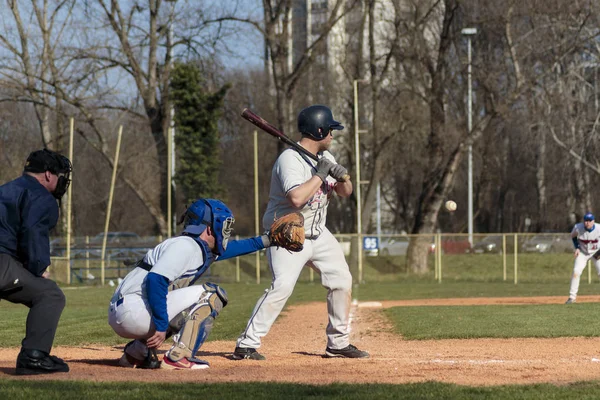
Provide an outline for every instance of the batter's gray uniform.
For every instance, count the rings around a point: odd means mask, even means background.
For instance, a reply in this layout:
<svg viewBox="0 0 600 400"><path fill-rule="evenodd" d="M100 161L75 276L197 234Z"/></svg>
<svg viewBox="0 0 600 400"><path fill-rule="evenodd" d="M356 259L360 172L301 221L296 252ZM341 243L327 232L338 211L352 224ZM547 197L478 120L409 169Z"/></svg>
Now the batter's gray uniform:
<svg viewBox="0 0 600 400"><path fill-rule="evenodd" d="M581 275L587 264L588 260L592 259L599 277L600 275L600 260L593 258L594 254L600 250L600 226L598 223L594 223L594 227L590 232L585 229L584 223L576 223L572 231L571 236L577 238L579 245L579 253L575 259L574 263L573 272L571 280L569 298L575 300L577 296Z"/></svg>
<svg viewBox="0 0 600 400"><path fill-rule="evenodd" d="M243 348L256 348L260 347L262 337L266 335L283 308L292 292L303 267L309 262L320 272L322 285L328 289L327 301L329 318L329 323L326 330L328 348L341 349L349 345L349 312L351 301L352 278L340 244L325 226L329 200L333 193L337 181L328 175L326 181L310 200L300 210L293 206L286 196L292 190L310 179L315 173L316 162L302 157L296 150L288 149L279 156L272 170L269 203L263 219L263 228L268 229L276 217L282 216L291 212L300 211L305 219L306 240L302 252L292 253L282 248L271 247L267 249L267 256L272 275L272 285L258 301L246 328L237 341L237 346ZM331 153L324 151L322 156L336 162Z"/></svg>

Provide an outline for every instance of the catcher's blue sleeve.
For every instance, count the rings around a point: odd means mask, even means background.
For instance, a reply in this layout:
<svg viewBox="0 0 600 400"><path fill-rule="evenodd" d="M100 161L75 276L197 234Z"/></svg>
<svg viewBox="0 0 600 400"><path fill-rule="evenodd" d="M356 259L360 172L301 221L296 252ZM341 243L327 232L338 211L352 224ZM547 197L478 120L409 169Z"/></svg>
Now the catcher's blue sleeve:
<svg viewBox="0 0 600 400"><path fill-rule="evenodd" d="M146 279L146 287L149 305L151 309L152 319L158 332L164 332L167 330L169 321L167 310L167 299L169 279L153 272L149 272Z"/></svg>
<svg viewBox="0 0 600 400"><path fill-rule="evenodd" d="M218 257L217 261L231 258L247 254L253 253L262 249L266 247L264 242L261 236L260 236L250 238L241 240L235 240L228 243L226 250L222 255Z"/></svg>

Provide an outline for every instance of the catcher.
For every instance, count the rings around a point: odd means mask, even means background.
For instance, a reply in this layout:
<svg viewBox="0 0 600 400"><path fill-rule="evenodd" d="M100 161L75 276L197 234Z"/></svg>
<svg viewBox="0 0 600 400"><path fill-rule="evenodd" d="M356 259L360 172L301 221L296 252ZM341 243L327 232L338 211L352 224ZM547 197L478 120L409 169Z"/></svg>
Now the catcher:
<svg viewBox="0 0 600 400"><path fill-rule="evenodd" d="M275 221L270 231L261 236L235 241L229 241L235 217L225 204L218 200L210 199L199 199L188 208L183 216L184 229L181 236L166 239L145 255L117 288L109 304L108 323L119 336L134 339L125 346L124 353L119 361L119 366L152 369L208 369L208 362L194 357L211 332L214 320L228 303L227 293L222 287L210 282L199 285L193 285L213 262L254 252L270 246L276 246L295 251L301 251L304 243L304 232L302 215L285 216ZM155 351L172 335L174 343L160 362Z"/></svg>

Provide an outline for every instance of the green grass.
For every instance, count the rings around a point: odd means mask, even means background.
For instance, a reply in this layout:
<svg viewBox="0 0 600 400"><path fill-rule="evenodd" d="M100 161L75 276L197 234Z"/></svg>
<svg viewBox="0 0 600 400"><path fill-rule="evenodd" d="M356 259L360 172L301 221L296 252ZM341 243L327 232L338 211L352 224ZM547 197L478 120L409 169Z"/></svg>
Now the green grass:
<svg viewBox="0 0 600 400"><path fill-rule="evenodd" d="M510 282L445 282L441 284L430 281L411 278L401 281L373 283L354 286L354 297L362 301L435 298L561 295L568 297L568 282L544 284L514 284ZM64 288L67 304L60 321L55 343L57 345L76 346L86 344L119 345L128 341L117 336L107 324L107 314L108 302L115 288L113 287ZM217 319L209 340L234 340L244 328L256 302L268 285L226 283L221 285L227 290L230 302ZM0 318L3 322L3 328L0 332L0 347L15 347L20 345L20 341L23 337L27 308L21 305L15 305L5 301L0 301ZM325 301L326 291L319 283L298 283L288 304L311 301ZM583 282L579 294L597 294L600 290L597 284L589 285ZM589 305L582 303L577 305L572 309L583 310ZM524 310L535 306L523 306Z"/></svg>
<svg viewBox="0 0 600 400"><path fill-rule="evenodd" d="M442 259L442 274L443 282L504 282L504 260L501 254L443 254ZM516 274L519 283L557 283L569 281L573 266L573 255L569 253L553 253L549 254L529 253L518 253ZM414 279L434 281L434 254L428 258L429 272L418 277L407 265L405 256L372 257L363 257L363 282L374 282L403 281L407 279ZM211 266L212 280L224 283L236 282L237 275L241 283L256 284L256 258L254 254L218 262ZM107 280L125 276L130 269L114 261L107 264L106 274ZM271 277L264 254L259 259L260 278L263 284L269 284ZM514 254L506 254L506 280L514 283L515 273ZM85 260L73 260L73 282L77 282L76 275L85 277L87 273ZM299 277L299 282L319 281L319 275L306 268ZM100 276L99 260L89 262L89 272L98 277ZM347 257L354 280L358 279L358 266ZM582 281L587 282L588 278L587 268L582 277ZM599 282L594 269L591 275L593 281Z"/></svg>
<svg viewBox="0 0 600 400"><path fill-rule="evenodd" d="M335 384L324 386L276 383L262 383L182 384L157 384L130 382L120 383L71 382L67 381L0 381L0 398L15 400L39 398L44 400L115 399L149 400L158 399L200 399L204 398L217 399L305 399L309 398L322 399L404 399L427 400L450 399L464 400L527 399L575 399L582 400L600 398L600 382L585 382L559 386L544 384L521 386L517 385L486 387L471 387L431 382L398 385L380 384L357 385L353 384Z"/></svg>
<svg viewBox="0 0 600 400"><path fill-rule="evenodd" d="M430 281L411 278L403 281L373 282L360 285L354 285L353 296L362 301L402 300L432 298L451 298L488 297L521 297L544 296L563 296L566 302L568 296L570 280L564 280L559 283L522 283L515 285L511 281L503 282L467 282L445 281L441 284ZM600 295L600 285L596 282L589 284L583 281L580 286L579 295Z"/></svg>
<svg viewBox="0 0 600 400"><path fill-rule="evenodd" d="M125 343L129 340L118 337L107 324L107 310L114 288L107 286L103 287L83 287L63 288L67 300L67 304L61 317L54 345L76 346L88 344L116 345ZM215 322L215 326L208 340L234 340L244 329L256 302L268 285L265 283L261 285L239 284L223 284L228 293L229 303ZM12 304L6 301L0 301L0 320L4 322L0 333L0 347L14 347L19 346L24 333L25 322L28 309L21 305ZM306 301L325 301L327 291L319 285L310 283L298 285L288 304Z"/></svg>
<svg viewBox="0 0 600 400"><path fill-rule="evenodd" d="M38 382L22 380L0 379L0 398L23 399L101 399L110 398L153 399L172 398L176 392L176 398L271 399L279 398L386 399L600 399L600 382L589 382L560 386L546 384L520 386L470 387L431 382L399 385L361 385L339 384L320 386L267 383L186 384L112 383L53 381ZM597 304L580 303L569 307L562 305L514 305L437 307L406 307L387 310L386 314L405 338L418 339L461 337L508 337L505 332L510 332L510 337L594 336L600 329L600 324L592 317L597 314ZM422 279L410 275L388 281L367 283L354 288L354 295L361 301L402 299L558 295L567 297L568 278L559 282L514 284L510 281L462 281L449 280L439 284L428 278ZM113 333L106 321L108 303L114 288L108 287L64 288L67 299L67 305L60 322L55 345L79 346L88 344L117 345L128 342ZM210 340L234 340L243 329L257 300L269 283L260 284L226 283L222 285L228 292L230 302L216 321ZM17 347L24 333L27 308L0 301L0 312L3 328L0 332L0 347ZM319 283L300 282L288 304L310 301L325 301L326 292ZM600 293L598 285L582 282L580 294Z"/></svg>
<svg viewBox="0 0 600 400"><path fill-rule="evenodd" d="M600 320L589 317L597 314L600 307L597 303L583 303L570 306L561 304L537 305L491 305L469 306L430 306L396 307L383 310L393 324L395 332L407 339L462 339L485 338L522 338L535 337L542 338L565 337L596 337L600 331Z"/></svg>
<svg viewBox="0 0 600 400"><path fill-rule="evenodd" d="M442 256L442 282L458 281L463 282L502 282L504 278L504 260L501 254L449 254ZM555 283L569 281L573 266L573 255L569 253L554 253L550 254L528 253L518 253L516 275L519 283ZM395 281L415 278L417 276L407 267L406 256L392 256L388 257L365 257L363 265L363 278L366 282ZM506 280L514 283L515 271L514 254L507 254L506 261ZM434 270L434 255L429 255L429 272L419 277L435 281ZM353 277L357 278L358 274L356 266L352 266ZM587 282L588 276L588 270L586 269L581 280ZM592 279L597 282L598 278L594 269L592 273Z"/></svg>

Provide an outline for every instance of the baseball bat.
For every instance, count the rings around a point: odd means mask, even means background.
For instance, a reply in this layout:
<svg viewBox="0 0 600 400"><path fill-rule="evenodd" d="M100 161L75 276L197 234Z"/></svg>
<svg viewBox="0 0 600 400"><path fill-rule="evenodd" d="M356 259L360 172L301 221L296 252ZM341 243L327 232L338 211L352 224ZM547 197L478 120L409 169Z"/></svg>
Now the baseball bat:
<svg viewBox="0 0 600 400"><path fill-rule="evenodd" d="M246 107L242 112L241 116L262 130L273 136L315 161L320 160L317 156L306 149L291 139L277 128L261 117ZM348 175L344 175L341 181L348 181L351 177Z"/></svg>

